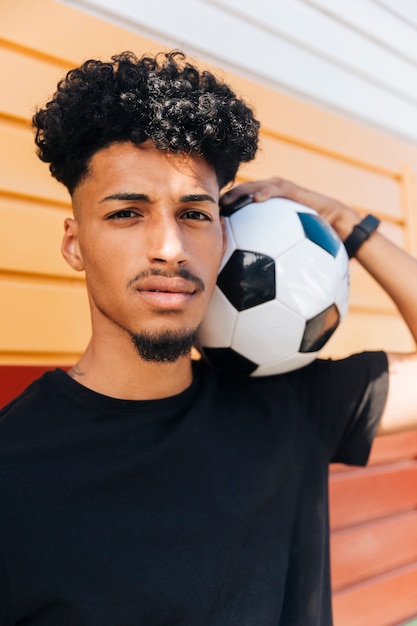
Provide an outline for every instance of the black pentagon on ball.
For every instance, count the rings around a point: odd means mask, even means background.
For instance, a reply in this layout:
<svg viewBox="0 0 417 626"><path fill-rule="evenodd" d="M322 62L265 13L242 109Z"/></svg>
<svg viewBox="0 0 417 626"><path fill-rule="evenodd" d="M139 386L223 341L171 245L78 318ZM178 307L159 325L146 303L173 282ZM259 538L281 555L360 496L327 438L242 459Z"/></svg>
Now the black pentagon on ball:
<svg viewBox="0 0 417 626"><path fill-rule="evenodd" d="M219 369L229 371L238 375L247 376L254 372L258 366L257 364L239 354L231 348L211 348L205 347L203 351L205 356L210 364Z"/></svg>
<svg viewBox="0 0 417 626"><path fill-rule="evenodd" d="M300 212L298 215L304 230L306 237L328 252L335 258L337 254L340 246L340 241L333 230L330 227L326 221L318 215Z"/></svg>
<svg viewBox="0 0 417 626"><path fill-rule="evenodd" d="M315 352L321 350L338 326L341 320L339 311L336 305L334 304L309 320L306 323L305 329L300 348L300 352L303 353Z"/></svg>
<svg viewBox="0 0 417 626"><path fill-rule="evenodd" d="M220 273L217 280L217 284L223 293L235 308L239 311L245 310L274 299L276 294L275 275L275 264L274 259L266 255L251 251L239 250L235 250L226 264Z"/></svg>

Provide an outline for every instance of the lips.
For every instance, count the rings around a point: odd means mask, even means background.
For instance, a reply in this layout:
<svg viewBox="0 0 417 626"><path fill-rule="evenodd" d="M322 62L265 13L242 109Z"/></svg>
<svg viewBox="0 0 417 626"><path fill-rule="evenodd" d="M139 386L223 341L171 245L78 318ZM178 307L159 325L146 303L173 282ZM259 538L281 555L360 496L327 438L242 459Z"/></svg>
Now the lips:
<svg viewBox="0 0 417 626"><path fill-rule="evenodd" d="M199 289L190 281L179 278L151 277L151 278L142 280L135 285L136 290L140 292L164 293L181 294L181 293L191 295Z"/></svg>
<svg viewBox="0 0 417 626"><path fill-rule="evenodd" d="M201 291L198 286L192 281L177 277L173 277L152 276L139 280L134 286L136 291L144 302L153 309L163 311L179 311L186 307L195 294Z"/></svg>

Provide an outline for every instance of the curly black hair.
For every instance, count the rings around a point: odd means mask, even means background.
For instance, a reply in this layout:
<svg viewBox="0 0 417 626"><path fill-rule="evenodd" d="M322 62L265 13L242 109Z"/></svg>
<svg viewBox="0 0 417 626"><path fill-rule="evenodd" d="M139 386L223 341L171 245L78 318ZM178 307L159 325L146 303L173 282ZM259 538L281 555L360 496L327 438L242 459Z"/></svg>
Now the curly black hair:
<svg viewBox="0 0 417 626"><path fill-rule="evenodd" d="M182 52L176 50L151 57L143 55L140 59L131 52L124 52L111 58L111 62L88 60L78 68L72 70L58 83L57 90L50 102L33 116L39 159L49 163L52 175L72 192L88 171L89 160L95 152L115 142L128 141L139 144L151 139L158 149L179 153L202 155L214 169L220 188L233 181L240 163L254 159L257 147L259 124L250 108L223 82L207 71L200 71L188 61Z"/></svg>

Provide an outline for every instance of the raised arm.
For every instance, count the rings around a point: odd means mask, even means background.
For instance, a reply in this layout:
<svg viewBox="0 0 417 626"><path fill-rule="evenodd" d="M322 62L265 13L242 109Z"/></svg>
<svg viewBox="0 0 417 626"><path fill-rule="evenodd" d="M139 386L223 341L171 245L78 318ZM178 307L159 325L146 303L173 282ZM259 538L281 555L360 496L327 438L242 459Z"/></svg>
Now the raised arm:
<svg viewBox="0 0 417 626"><path fill-rule="evenodd" d="M362 244L355 255L360 264L371 274L394 302L417 344L417 260L396 245L376 230ZM329 222L344 241L350 235L355 225L359 224L363 218L351 208L337 200L300 187L288 181L278 178L273 178L268 180L247 183L235 187L222 198L221 203L227 205L243 194L252 193L255 201L263 201L272 197L285 197L315 209L321 216ZM388 354L389 368L389 391L386 405L380 424L378 434L387 434L417 427L417 352L407 353L390 353Z"/></svg>

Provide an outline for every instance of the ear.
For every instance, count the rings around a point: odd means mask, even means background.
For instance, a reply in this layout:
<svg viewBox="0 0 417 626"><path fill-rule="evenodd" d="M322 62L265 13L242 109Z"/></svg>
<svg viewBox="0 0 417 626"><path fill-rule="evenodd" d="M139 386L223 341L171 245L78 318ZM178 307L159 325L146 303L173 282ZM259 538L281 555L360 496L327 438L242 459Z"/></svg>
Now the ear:
<svg viewBox="0 0 417 626"><path fill-rule="evenodd" d="M76 271L81 271L85 269L83 260L79 245L78 234L78 228L79 226L77 220L71 218L67 218L64 223L64 228L65 230L62 242L61 249L62 254L69 265Z"/></svg>

